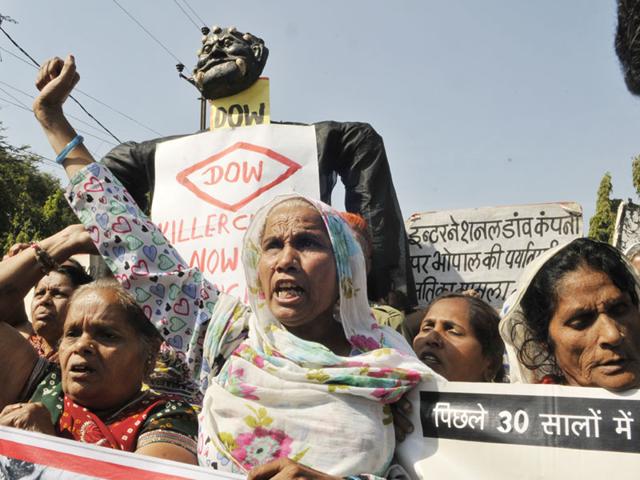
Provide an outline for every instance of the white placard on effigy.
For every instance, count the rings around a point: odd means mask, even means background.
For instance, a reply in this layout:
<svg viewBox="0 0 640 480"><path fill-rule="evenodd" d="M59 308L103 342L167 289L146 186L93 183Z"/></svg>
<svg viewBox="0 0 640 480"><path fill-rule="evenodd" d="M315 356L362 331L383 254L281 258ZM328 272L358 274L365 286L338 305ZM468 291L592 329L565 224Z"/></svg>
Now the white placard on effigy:
<svg viewBox="0 0 640 480"><path fill-rule="evenodd" d="M613 238L613 245L620 249L620 251L625 252L632 246L640 242L640 205L634 203L630 201L621 202L618 208L614 233Z"/></svg>
<svg viewBox="0 0 640 480"><path fill-rule="evenodd" d="M515 283L525 267L545 251L555 246L565 244L583 235L582 208L576 203L550 203L540 204L427 212L412 215L405 223L409 241L411 262L419 304L425 305L443 292L473 289L479 292L484 300L499 308L515 287Z"/></svg>
<svg viewBox="0 0 640 480"><path fill-rule="evenodd" d="M219 290L232 294L246 301L246 289L241 261L242 239L254 213L275 196L294 192L319 199L319 179L315 130L313 126L276 125L271 124L219 130L185 137L162 143L157 147L155 162L156 180L152 210L152 219L191 266L197 266Z"/></svg>

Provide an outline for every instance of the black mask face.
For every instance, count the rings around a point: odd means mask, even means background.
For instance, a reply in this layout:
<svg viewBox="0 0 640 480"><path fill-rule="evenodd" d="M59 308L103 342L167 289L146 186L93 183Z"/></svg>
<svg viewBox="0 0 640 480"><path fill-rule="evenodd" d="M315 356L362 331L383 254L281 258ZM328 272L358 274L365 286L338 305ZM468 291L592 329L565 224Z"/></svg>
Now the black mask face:
<svg viewBox="0 0 640 480"><path fill-rule="evenodd" d="M194 71L193 79L197 87L205 98L212 100L237 94L251 86L260 76L266 63L268 51L262 40L250 34L238 32L234 27L226 28L214 27L212 31L203 37L203 44L198 56L198 62Z"/></svg>

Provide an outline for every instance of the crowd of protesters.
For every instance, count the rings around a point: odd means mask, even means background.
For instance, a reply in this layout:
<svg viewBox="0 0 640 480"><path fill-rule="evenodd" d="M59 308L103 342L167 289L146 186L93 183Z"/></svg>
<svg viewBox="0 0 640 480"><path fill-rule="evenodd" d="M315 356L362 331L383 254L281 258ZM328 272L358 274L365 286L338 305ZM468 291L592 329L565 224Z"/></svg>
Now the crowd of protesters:
<svg viewBox="0 0 640 480"><path fill-rule="evenodd" d="M217 290L203 274L183 259L106 166L96 163L63 113L62 106L79 79L73 56L48 60L39 71L34 112L70 180L66 196L81 222L39 242L12 246L0 264L0 349L4 355L4 368L0 373L0 424L49 434L107 447L264 478L280 477L391 476L399 471L394 454L397 442L415 429L406 419L406 393L424 381L505 382L556 384L624 391L640 387L640 319L638 273L635 268L640 248L633 247L624 255L610 245L582 238L550 250L528 266L500 313L471 291L445 293L417 312L419 324L406 322L411 313L401 302L370 301L366 292L372 245L365 220L304 196L290 195L275 198L256 212L243 240L242 259L248 290L248 303ZM112 277L93 280L71 256L83 253L100 254L111 270ZM30 316L24 310L23 298L34 287ZM622 59L628 46L620 32L616 46ZM624 71L633 77L634 67Z"/></svg>

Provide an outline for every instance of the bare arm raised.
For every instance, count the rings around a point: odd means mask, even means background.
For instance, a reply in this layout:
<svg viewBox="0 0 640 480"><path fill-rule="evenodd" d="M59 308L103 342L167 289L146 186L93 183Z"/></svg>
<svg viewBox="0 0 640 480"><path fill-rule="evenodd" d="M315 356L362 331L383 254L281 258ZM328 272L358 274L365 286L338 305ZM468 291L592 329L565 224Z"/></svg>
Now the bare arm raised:
<svg viewBox="0 0 640 480"><path fill-rule="evenodd" d="M0 320L10 324L14 324L11 318L27 293L44 275L42 265L38 263L34 250L28 246L0 262L0 313ZM89 235L81 224L77 224L68 227L37 243L39 247L48 254L53 261L60 264L67 260L72 255L84 253L97 253Z"/></svg>
<svg viewBox="0 0 640 480"><path fill-rule="evenodd" d="M77 83L80 77L76 70L75 60L72 55L68 55L64 61L58 57L54 57L43 64L38 73L35 86L41 91L33 105L34 114L41 125L54 151L59 154L70 141L77 136L75 131L64 115L62 106ZM71 179L79 170L95 161L85 146L81 144L74 148L67 156L63 163L67 176Z"/></svg>

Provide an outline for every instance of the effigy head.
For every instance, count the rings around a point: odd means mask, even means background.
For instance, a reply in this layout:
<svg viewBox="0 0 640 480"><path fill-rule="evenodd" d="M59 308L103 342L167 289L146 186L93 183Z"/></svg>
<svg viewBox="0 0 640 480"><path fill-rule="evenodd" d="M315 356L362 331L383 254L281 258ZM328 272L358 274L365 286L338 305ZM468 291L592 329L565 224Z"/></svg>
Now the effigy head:
<svg viewBox="0 0 640 480"><path fill-rule="evenodd" d="M202 37L202 46L198 53L198 61L194 70L193 81L204 97L211 100L236 94L250 87L260 76L265 66L268 55L268 50L265 46L263 40L249 33L238 32L235 27L223 28L215 26Z"/></svg>

